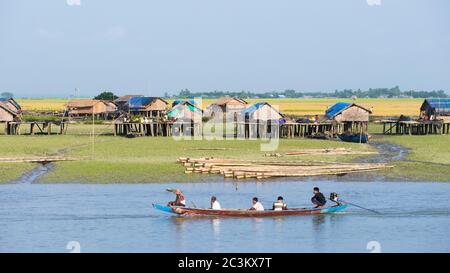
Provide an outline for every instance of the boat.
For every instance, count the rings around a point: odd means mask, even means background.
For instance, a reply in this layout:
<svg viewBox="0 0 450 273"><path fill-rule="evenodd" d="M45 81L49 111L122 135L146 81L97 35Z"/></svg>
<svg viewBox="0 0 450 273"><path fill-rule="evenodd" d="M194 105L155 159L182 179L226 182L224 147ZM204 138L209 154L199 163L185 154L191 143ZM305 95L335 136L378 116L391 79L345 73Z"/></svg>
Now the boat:
<svg viewBox="0 0 450 273"><path fill-rule="evenodd" d="M346 142L363 143L367 143L369 140L369 135L364 133L359 134L359 133L357 134L338 134L338 138Z"/></svg>
<svg viewBox="0 0 450 273"><path fill-rule="evenodd" d="M326 140L330 138L330 135L326 133L319 132L317 133L312 133L311 135L307 136L308 138L315 139L319 139Z"/></svg>
<svg viewBox="0 0 450 273"><path fill-rule="evenodd" d="M204 208L194 208L175 206L170 206L159 204L152 204L154 208L159 210L177 215L196 215L203 216L246 217L260 217L289 216L293 216L319 214L333 213L341 211L347 208L348 204L339 204L338 205L321 208L295 208L284 210L267 210L261 211L241 209L228 209L216 210Z"/></svg>

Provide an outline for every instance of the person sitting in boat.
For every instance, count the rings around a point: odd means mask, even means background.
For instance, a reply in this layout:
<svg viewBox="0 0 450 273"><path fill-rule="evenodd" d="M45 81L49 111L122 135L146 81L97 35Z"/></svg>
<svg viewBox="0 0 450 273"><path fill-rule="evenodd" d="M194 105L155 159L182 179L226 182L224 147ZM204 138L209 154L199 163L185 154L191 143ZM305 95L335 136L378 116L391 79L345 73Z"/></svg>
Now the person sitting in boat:
<svg viewBox="0 0 450 273"><path fill-rule="evenodd" d="M254 197L252 200L253 205L252 206L249 210L263 211L264 209L263 205L259 202L257 197Z"/></svg>
<svg viewBox="0 0 450 273"><path fill-rule="evenodd" d="M184 196L181 191L182 190L176 189L174 192L176 196L175 201L170 202L169 201L168 206L182 206L182 207L186 206L186 202Z"/></svg>
<svg viewBox="0 0 450 273"><path fill-rule="evenodd" d="M273 210L276 211L287 210L287 206L285 202L284 204L284 200L282 196L280 196L276 199L278 200L274 203L273 204Z"/></svg>
<svg viewBox="0 0 450 273"><path fill-rule="evenodd" d="M321 193L319 188L318 187L314 187L313 191L314 195L311 199L311 201L315 206L315 208L322 208L326 203L326 199L322 193Z"/></svg>
<svg viewBox="0 0 450 273"><path fill-rule="evenodd" d="M218 202L216 197L214 196L212 196L211 199L211 209L216 210L221 210L221 206L219 202Z"/></svg>

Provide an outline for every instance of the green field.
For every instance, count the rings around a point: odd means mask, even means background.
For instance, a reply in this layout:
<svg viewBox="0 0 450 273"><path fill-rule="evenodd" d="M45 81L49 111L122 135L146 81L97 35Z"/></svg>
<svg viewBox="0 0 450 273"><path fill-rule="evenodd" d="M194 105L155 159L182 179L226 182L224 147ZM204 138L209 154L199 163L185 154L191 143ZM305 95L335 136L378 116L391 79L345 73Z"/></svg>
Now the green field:
<svg viewBox="0 0 450 273"><path fill-rule="evenodd" d="M120 183L186 181L205 179L205 175L185 175L182 166L175 163L176 159L182 156L197 157L205 156L228 157L255 159L263 159L264 152L260 151L260 141L252 140L219 140L211 141L205 140L177 141L171 138L157 137L146 137L130 139L121 137L107 136L96 136L92 146L92 138L88 135L90 126L86 125L72 126L71 135L51 136L0 136L0 145L4 148L0 157L13 157L63 154L68 156L85 157L88 160L67 162L57 162L54 170L42 177L41 182L71 182ZM296 150L304 148L341 147L352 147L359 150L372 150L371 146L336 142L299 139L293 140L280 140L279 152ZM0 167L1 176L0 181L7 182L19 177L23 172L32 168L33 164L13 163L3 164ZM306 158L300 157L304 160L325 160L334 161L351 160L355 156L311 156ZM204 147L227 148L227 150L197 150ZM96 131L100 132L108 126L96 126Z"/></svg>
<svg viewBox="0 0 450 273"><path fill-rule="evenodd" d="M183 166L175 163L176 159L181 156L194 157L207 156L258 159L263 159L264 152L260 151L260 141L252 140L245 140L209 141L205 140L185 141L177 141L171 138L157 137L144 137L131 139L104 135L96 135L94 145L89 134L92 127L88 125L70 125L67 135L37 136L0 136L0 143L2 150L0 157L9 157L55 155L66 155L86 158L87 160L67 162L57 162L54 169L41 178L40 183L63 183L67 182L84 183L136 183L169 182L176 181L181 182L198 181L210 178L206 175L187 175L183 173ZM394 162L395 168L390 170L378 173L392 180L450 181L450 136L376 136L378 141L384 141L398 144L411 149L406 161ZM297 139L281 139L278 151L279 153L307 148L351 147L356 150L374 150L372 146L323 140ZM36 165L25 163L0 163L0 182L6 183L18 178L25 172L32 169ZM355 160L356 156L340 155L342 156L309 156L289 157L288 160L320 160L332 162L348 161ZM96 125L96 134L112 131L109 125ZM227 150L217 150L211 151L197 150L204 147L213 148L227 148Z"/></svg>
<svg viewBox="0 0 450 273"><path fill-rule="evenodd" d="M396 167L389 172L389 177L395 178L400 177L405 177L411 180L424 181L445 181L450 182L450 135L430 135L426 136L393 136L385 137L382 141L398 144L409 149L409 153L406 160L393 163Z"/></svg>

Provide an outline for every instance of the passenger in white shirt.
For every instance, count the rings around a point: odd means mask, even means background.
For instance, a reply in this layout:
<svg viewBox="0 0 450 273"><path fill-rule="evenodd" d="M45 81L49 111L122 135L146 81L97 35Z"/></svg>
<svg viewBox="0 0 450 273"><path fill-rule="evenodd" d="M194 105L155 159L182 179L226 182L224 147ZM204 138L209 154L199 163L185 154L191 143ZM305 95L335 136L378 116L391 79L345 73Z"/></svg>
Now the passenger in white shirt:
<svg viewBox="0 0 450 273"><path fill-rule="evenodd" d="M276 202L274 203L273 204L273 208L271 208L275 211L287 210L287 206L285 202L284 204L284 200L282 196L279 196Z"/></svg>
<svg viewBox="0 0 450 273"><path fill-rule="evenodd" d="M216 210L221 210L221 206L219 202L218 202L216 197L214 196L212 196L211 199L211 209Z"/></svg>
<svg viewBox="0 0 450 273"><path fill-rule="evenodd" d="M253 205L252 206L249 210L263 211L264 209L263 205L259 202L257 197L254 197L252 200Z"/></svg>

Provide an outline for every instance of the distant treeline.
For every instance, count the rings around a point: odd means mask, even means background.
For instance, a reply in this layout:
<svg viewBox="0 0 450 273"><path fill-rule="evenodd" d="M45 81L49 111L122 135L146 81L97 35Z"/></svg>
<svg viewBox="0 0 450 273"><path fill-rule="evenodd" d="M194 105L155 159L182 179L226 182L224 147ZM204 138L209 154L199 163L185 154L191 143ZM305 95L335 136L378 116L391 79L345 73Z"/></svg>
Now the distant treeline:
<svg viewBox="0 0 450 273"><path fill-rule="evenodd" d="M450 96L443 90L424 91L412 90L403 91L397 86L390 88L371 88L367 90L363 90L359 89L355 90L351 89L337 90L333 92L302 92L290 89L282 91L276 91L260 93L249 91L232 92L226 91L193 92L187 89L182 90L177 94L173 95L165 94L165 97L190 98L200 97L207 98L217 98L227 96L245 98L303 98L307 97L316 98L350 98L354 97L361 98L428 98L432 97L435 98L447 98Z"/></svg>

